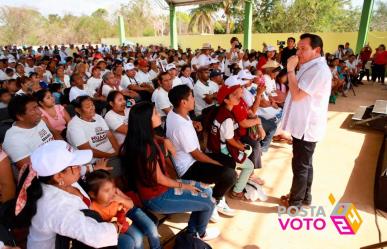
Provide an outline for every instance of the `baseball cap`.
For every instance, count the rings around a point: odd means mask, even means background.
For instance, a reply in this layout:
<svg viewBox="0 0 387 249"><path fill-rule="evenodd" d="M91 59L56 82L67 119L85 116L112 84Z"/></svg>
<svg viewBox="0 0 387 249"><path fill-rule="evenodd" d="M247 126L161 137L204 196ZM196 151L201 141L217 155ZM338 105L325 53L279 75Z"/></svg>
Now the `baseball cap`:
<svg viewBox="0 0 387 249"><path fill-rule="evenodd" d="M214 69L214 71L213 69L210 73L210 76L209 77L211 78L222 75L222 72L219 70Z"/></svg>
<svg viewBox="0 0 387 249"><path fill-rule="evenodd" d="M70 166L81 165L88 163L92 160L93 154L91 150L74 150L72 146L65 142L61 140L55 140L47 143L43 145L37 149L31 154L31 158L32 168L36 171L37 175L43 177L47 176L51 176L60 172Z"/></svg>
<svg viewBox="0 0 387 249"><path fill-rule="evenodd" d="M128 63L124 65L124 70L127 71L134 70L135 68L134 64L132 63Z"/></svg>
<svg viewBox="0 0 387 249"><path fill-rule="evenodd" d="M214 64L219 63L219 60L215 58L210 58L210 60L209 64Z"/></svg>
<svg viewBox="0 0 387 249"><path fill-rule="evenodd" d="M276 51L275 47L271 45L268 45L266 49L266 52L275 51Z"/></svg>
<svg viewBox="0 0 387 249"><path fill-rule="evenodd" d="M166 66L166 71L173 70L171 69L176 69L176 68L175 64L171 63Z"/></svg>
<svg viewBox="0 0 387 249"><path fill-rule="evenodd" d="M8 61L9 64L14 63L16 63L16 60L13 58L9 58Z"/></svg>
<svg viewBox="0 0 387 249"><path fill-rule="evenodd" d="M225 85L226 85L230 87L237 85L240 85L241 86L246 84L248 82L242 81L244 80L239 79L237 75L233 75L229 77L225 80Z"/></svg>
<svg viewBox="0 0 387 249"><path fill-rule="evenodd" d="M148 62L144 59L140 59L139 61L138 59L138 65L142 67L144 67L148 66Z"/></svg>
<svg viewBox="0 0 387 249"><path fill-rule="evenodd" d="M217 94L217 100L219 104L223 103L224 99L229 95L235 91L237 89L241 87L240 85L226 86L228 85L222 85L222 86L219 90Z"/></svg>
<svg viewBox="0 0 387 249"><path fill-rule="evenodd" d="M238 74L238 78L242 80L250 80L255 78L255 76L250 73L249 70L245 69L244 70L240 70Z"/></svg>

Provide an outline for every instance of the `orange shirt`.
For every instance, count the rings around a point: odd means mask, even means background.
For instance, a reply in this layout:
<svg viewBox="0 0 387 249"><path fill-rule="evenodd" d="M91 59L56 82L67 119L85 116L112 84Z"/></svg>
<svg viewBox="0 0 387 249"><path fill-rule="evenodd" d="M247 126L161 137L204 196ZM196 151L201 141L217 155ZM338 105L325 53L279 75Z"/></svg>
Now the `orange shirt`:
<svg viewBox="0 0 387 249"><path fill-rule="evenodd" d="M102 219L105 221L111 221L112 218L116 216L118 209L121 204L115 201L111 202L107 207L104 207L97 203L93 201L92 202L90 208L90 209L95 211L100 214Z"/></svg>

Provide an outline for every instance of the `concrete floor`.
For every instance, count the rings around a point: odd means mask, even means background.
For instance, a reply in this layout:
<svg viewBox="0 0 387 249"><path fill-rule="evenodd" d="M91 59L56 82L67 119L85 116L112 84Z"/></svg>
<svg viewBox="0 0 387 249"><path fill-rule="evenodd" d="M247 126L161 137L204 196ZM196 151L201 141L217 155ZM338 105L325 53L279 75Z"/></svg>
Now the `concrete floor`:
<svg viewBox="0 0 387 249"><path fill-rule="evenodd" d="M277 209L280 195L288 193L292 181L291 160L292 154L291 145L273 143L269 151L263 155L264 168L255 172L266 180L265 190L269 198L267 202L240 202L228 199L230 206L238 211L237 216L233 218L223 218L219 224L210 224L210 227L215 226L222 230L221 237L209 243L213 248L222 249L305 249L316 248L333 249L353 249L379 242L379 234L376 224L376 220L379 226L382 241L387 240L387 213L378 213L376 217L373 206L373 192L375 168L383 136L380 132L364 129L348 130L348 124L350 119L349 115L355 111L359 105L372 105L376 99L387 99L387 92L386 87L379 84L366 84L355 89L357 96L350 93L348 98L339 97L336 103L329 106L329 117L327 134L324 140L317 144L314 159L314 179L312 193L314 206L323 206L326 213L326 228L320 232L314 229L307 230L305 226L298 231L288 230L282 230L278 218ZM337 201L354 203L363 221L362 225L356 235L340 235L328 217L334 208L327 197L332 193ZM186 226L188 214L175 215L159 228L163 240L170 238L173 233ZM172 243L168 243L166 248L172 248ZM280 216L285 219L289 217L287 214Z"/></svg>

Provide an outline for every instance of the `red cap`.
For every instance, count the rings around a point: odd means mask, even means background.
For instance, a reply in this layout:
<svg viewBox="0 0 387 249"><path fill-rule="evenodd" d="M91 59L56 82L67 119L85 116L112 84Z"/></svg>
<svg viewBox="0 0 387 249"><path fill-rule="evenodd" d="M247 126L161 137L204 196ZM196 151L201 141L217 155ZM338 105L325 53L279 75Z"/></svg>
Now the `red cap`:
<svg viewBox="0 0 387 249"><path fill-rule="evenodd" d="M230 87L225 85L223 85L219 90L217 94L217 100L219 104L223 103L224 99L229 95L242 86L238 85L235 85Z"/></svg>
<svg viewBox="0 0 387 249"><path fill-rule="evenodd" d="M139 61L138 59L138 66L143 67L144 67L148 66L148 62L144 59L140 59Z"/></svg>

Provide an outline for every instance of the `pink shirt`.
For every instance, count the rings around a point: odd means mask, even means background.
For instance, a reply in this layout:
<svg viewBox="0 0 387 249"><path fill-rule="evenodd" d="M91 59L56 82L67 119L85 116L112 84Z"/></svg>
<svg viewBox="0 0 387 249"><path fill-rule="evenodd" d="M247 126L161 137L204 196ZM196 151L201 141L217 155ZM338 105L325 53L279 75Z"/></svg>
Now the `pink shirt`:
<svg viewBox="0 0 387 249"><path fill-rule="evenodd" d="M42 116L46 117L49 123L55 130L62 131L66 128L66 122L64 118L64 107L61 105L55 105L55 110L57 114L57 115L55 118L51 116L42 108L40 108L41 112L42 112Z"/></svg>

